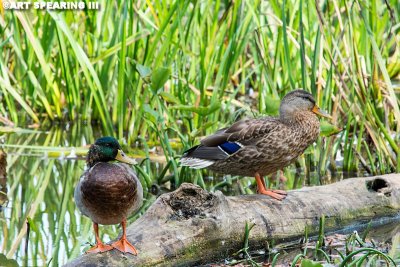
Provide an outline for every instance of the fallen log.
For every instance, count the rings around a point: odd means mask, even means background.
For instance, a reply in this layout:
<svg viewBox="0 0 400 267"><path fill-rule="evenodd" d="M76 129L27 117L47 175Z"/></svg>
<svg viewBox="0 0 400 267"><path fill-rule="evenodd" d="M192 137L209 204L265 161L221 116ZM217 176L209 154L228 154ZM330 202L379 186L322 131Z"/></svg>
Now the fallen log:
<svg viewBox="0 0 400 267"><path fill-rule="evenodd" d="M138 256L125 255L115 250L100 254L85 254L71 261L65 266L191 266L223 259L242 248L246 221L255 224L250 233L250 245L251 249L266 248L271 242L275 244L292 241L303 236L307 227L309 235L316 235L318 231L319 217L325 215L325 231L329 232L353 225L373 221L379 223L383 217L397 217L400 210L400 173L373 177L347 179L334 184L310 187L289 191L286 200L278 201L262 195L246 195L231 197L224 196L221 192L209 193L197 186L186 183L173 192L161 195L145 214L128 227L128 239L135 245L139 252Z"/></svg>

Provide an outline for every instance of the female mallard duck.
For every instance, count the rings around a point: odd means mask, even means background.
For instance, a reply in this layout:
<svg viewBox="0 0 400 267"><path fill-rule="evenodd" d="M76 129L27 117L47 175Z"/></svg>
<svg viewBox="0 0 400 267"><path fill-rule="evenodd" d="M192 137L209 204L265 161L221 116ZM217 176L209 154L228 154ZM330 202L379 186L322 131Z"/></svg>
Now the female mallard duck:
<svg viewBox="0 0 400 267"><path fill-rule="evenodd" d="M91 253L104 252L115 248L122 252L137 254L135 247L126 239L126 220L127 216L135 211L141 206L143 197L143 191L142 186L135 173L128 165L121 163L109 163L109 161L116 160L130 164L136 164L135 160L130 158L125 155L116 139L112 137L101 137L90 147L87 159L88 168L83 174L75 189L74 197L77 205L82 214L90 218L93 222L96 240L96 246L86 252ZM123 233L121 239L110 245L103 244L99 237L98 228L98 224L108 225L121 223Z"/></svg>
<svg viewBox="0 0 400 267"><path fill-rule="evenodd" d="M201 144L185 151L181 159L182 165L194 168L206 168L219 173L244 176L255 176L257 183L258 193L267 195L279 200L286 198L286 192L281 190L270 190L265 188L265 184L262 177L275 172L294 162L303 152L306 148L316 140L319 135L319 121L316 115L330 117L326 113L320 110L311 94L303 90L296 90L289 93L283 98L279 109L280 117L265 117L257 119L247 119L236 122L231 126L220 130L202 140Z"/></svg>

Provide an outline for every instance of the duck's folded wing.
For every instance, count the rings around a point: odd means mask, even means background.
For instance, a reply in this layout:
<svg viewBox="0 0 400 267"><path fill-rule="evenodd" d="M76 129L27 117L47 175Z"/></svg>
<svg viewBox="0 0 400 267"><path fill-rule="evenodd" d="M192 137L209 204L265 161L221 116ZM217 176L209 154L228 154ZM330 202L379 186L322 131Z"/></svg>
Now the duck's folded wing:
<svg viewBox="0 0 400 267"><path fill-rule="evenodd" d="M272 118L263 118L261 119L248 119L239 121L235 123L230 127L219 130L214 134L205 138L201 141L201 145L196 146L186 151L183 155L181 161L182 165L197 168L203 168L213 164L216 160L223 160L231 156L237 152L253 139L266 134L276 127L276 119Z"/></svg>
<svg viewBox="0 0 400 267"><path fill-rule="evenodd" d="M264 136L275 129L278 125L276 118L266 117L259 119L247 119L239 121L235 123L230 127L222 129L216 132L216 133L205 138L201 141L201 145L211 147L218 146L226 142L246 142L258 137L262 135Z"/></svg>

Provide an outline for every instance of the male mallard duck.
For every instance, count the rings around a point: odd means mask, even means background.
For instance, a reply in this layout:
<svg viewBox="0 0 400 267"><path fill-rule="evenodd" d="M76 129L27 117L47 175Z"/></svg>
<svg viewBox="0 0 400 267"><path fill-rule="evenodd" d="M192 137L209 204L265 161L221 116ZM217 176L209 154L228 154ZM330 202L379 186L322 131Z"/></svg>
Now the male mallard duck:
<svg viewBox="0 0 400 267"><path fill-rule="evenodd" d="M220 130L202 140L201 144L185 151L181 159L182 165L197 169L206 168L219 173L244 176L255 176L257 184L258 193L267 195L279 200L286 198L286 192L281 190L270 190L265 188L265 184L262 177L275 172L294 162L304 151L307 147L315 141L319 135L319 121L316 115L330 117L326 113L320 110L311 94L303 90L295 90L287 94L282 100L279 111L280 117L266 117L255 119L247 119L236 122L231 126Z"/></svg>
<svg viewBox="0 0 400 267"><path fill-rule="evenodd" d="M127 216L135 211L141 206L143 197L143 191L141 183L134 172L128 165L121 163L109 163L109 161L116 160L130 164L136 164L135 160L130 158L125 155L116 139L112 137L103 137L96 140L94 144L90 147L87 159L88 168L83 174L75 189L74 197L77 205L82 214L90 218L93 222L96 240L96 245L86 252L91 253L104 252L115 248L122 252L137 254L135 247L126 239L126 220ZM123 233L121 239L110 245L103 244L99 237L98 228L98 224L108 225L121 223Z"/></svg>

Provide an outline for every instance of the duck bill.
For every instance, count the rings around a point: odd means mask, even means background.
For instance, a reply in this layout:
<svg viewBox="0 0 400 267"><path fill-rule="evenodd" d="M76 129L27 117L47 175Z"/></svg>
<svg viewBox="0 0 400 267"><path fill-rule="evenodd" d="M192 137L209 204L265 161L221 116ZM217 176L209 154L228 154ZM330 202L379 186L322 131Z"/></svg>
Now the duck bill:
<svg viewBox="0 0 400 267"><path fill-rule="evenodd" d="M312 112L313 112L318 115L322 117L329 118L327 119L332 119L332 117L326 112L322 110L316 105L315 105L312 110Z"/></svg>
<svg viewBox="0 0 400 267"><path fill-rule="evenodd" d="M132 164L137 164L136 160L125 155L125 153L120 149L118 149L118 152L115 158L115 160L117 160L124 163L130 164L134 165Z"/></svg>

